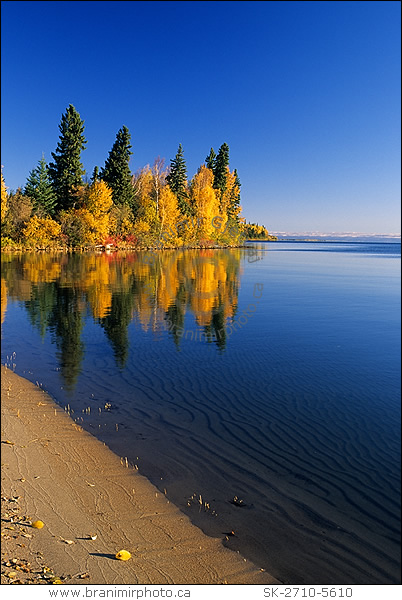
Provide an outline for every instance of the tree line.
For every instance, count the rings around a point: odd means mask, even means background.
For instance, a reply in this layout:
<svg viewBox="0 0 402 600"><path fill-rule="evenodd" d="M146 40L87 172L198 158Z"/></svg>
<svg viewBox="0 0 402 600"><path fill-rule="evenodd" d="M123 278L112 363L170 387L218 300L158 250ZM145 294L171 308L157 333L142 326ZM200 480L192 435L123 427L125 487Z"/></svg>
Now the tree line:
<svg viewBox="0 0 402 600"><path fill-rule="evenodd" d="M2 247L17 245L45 248L54 246L81 247L89 246L152 247L163 233L163 246L178 247L190 244L202 246L239 244L244 237L263 237L268 235L266 229L258 225L241 223L240 181L236 168L232 172L229 167L229 146L223 142L217 154L211 147L209 155L189 182L182 144L168 167L160 157L133 175L128 164L132 155L131 134L124 124L117 133L116 138L102 169L96 165L89 181L85 178L86 173L80 158L87 143L84 134L84 123L74 106L70 104L61 118L59 141L48 165L43 154L35 168L31 170L24 187L8 194L3 175L1 175L1 205ZM177 228L177 223L187 223L186 227ZM213 224L214 216L220 219Z"/></svg>

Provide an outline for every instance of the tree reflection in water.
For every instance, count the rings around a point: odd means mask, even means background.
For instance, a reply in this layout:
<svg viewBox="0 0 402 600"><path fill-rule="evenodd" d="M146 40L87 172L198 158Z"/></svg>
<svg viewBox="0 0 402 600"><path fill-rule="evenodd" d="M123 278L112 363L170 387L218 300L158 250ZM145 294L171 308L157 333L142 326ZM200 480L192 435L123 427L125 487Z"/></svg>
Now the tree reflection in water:
<svg viewBox="0 0 402 600"><path fill-rule="evenodd" d="M151 255L144 253L57 254L29 253L20 255L2 254L2 322L7 306L7 298L23 302L31 323L43 337L48 331L57 348L57 357L66 388L73 390L80 372L85 350L81 338L85 320L90 315L103 329L113 351L116 363L123 370L129 353L128 325L134 321L145 331L158 332L166 330L179 351L184 339L215 344L220 352L224 351L227 341L226 328L236 315L239 285L241 249L225 250L170 250Z"/></svg>

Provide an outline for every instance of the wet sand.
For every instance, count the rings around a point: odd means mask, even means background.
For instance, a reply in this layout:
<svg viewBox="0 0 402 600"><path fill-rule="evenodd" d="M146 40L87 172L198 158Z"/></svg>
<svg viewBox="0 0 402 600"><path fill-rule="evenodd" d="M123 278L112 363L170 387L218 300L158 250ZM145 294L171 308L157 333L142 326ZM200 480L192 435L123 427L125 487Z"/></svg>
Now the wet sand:
<svg viewBox="0 0 402 600"><path fill-rule="evenodd" d="M104 444L83 430L41 389L2 366L1 390L2 400L2 583L45 584L53 582L55 578L66 584L261 584L278 583L275 579L235 552L225 548L220 540L205 535L159 491L150 482L108 449ZM114 555L122 549L129 551L133 557L127 562L116 560ZM30 523L40 519L44 524L43 529L34 529Z"/></svg>

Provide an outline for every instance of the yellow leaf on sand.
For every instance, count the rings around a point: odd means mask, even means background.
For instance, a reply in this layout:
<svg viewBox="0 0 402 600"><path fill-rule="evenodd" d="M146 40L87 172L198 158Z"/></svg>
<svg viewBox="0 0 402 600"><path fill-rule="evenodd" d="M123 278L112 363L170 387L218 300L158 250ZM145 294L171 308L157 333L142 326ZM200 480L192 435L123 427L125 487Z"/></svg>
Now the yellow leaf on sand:
<svg viewBox="0 0 402 600"><path fill-rule="evenodd" d="M15 443L11 441L7 440L6 439L3 443L10 445L15 445Z"/></svg>
<svg viewBox="0 0 402 600"><path fill-rule="evenodd" d="M35 528L39 529L43 528L44 524L41 520L37 520L33 522L32 523L32 527Z"/></svg>
<svg viewBox="0 0 402 600"><path fill-rule="evenodd" d="M129 560L131 557L131 553L125 550L121 550L115 555L116 559L124 561Z"/></svg>

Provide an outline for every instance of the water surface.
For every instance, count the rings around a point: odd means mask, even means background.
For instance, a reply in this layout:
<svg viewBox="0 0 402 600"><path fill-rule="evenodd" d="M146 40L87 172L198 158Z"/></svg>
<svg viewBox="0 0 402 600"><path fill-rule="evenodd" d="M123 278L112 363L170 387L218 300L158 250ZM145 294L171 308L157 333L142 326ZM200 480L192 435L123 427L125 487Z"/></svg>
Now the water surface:
<svg viewBox="0 0 402 600"><path fill-rule="evenodd" d="M2 255L2 362L15 365L15 371L46 388L61 405L70 407L72 417L133 464L208 533L218 537L282 581L295 584L399 583L400 427L399 378L400 368L400 244L360 243L253 243L249 249L162 252L155 257L150 254Z"/></svg>

